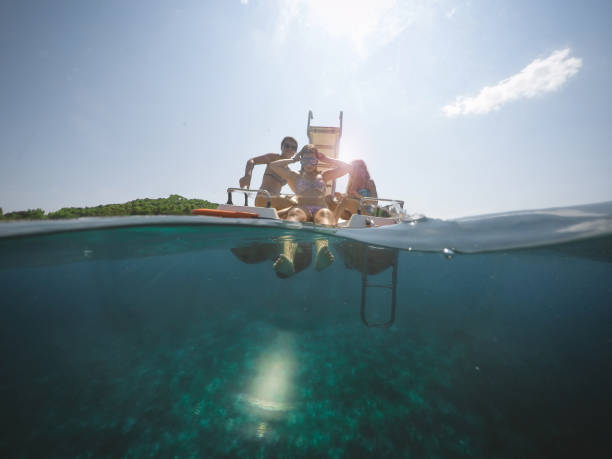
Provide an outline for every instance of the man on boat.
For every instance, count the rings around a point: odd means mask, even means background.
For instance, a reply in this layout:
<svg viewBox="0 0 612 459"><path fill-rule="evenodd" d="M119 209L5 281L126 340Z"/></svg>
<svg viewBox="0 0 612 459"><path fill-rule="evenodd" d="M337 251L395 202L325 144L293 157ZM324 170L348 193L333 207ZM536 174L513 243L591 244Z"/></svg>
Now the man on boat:
<svg viewBox="0 0 612 459"><path fill-rule="evenodd" d="M275 161L283 159L289 159L293 157L297 151L298 143L293 137L287 136L281 141L281 154L273 153L266 154L249 159L246 164L245 175L239 181L240 187L249 189L254 166L258 164L266 164L267 166L264 173L262 183L259 189L268 191L272 197L271 202L271 207L281 210L294 206L296 203L288 198L280 196L280 192L283 186L287 184L286 180L282 178L269 167L269 164ZM261 207L265 207L267 202L267 196L263 193L258 193L255 200L255 206Z"/></svg>

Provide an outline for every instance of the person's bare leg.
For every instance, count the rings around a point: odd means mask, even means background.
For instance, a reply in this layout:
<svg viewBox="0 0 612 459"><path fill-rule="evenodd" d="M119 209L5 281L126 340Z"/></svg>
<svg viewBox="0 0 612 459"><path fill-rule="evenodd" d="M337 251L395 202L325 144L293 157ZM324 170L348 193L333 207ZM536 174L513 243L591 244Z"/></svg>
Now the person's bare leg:
<svg viewBox="0 0 612 459"><path fill-rule="evenodd" d="M290 210L291 210L291 207L288 207L284 209L278 209L277 212L278 217L282 219L286 219Z"/></svg>
<svg viewBox="0 0 612 459"><path fill-rule="evenodd" d="M254 204L257 207L266 207L267 205L267 196L266 196L262 194L258 194L255 199Z"/></svg>
<svg viewBox="0 0 612 459"><path fill-rule="evenodd" d="M308 221L308 217L306 213L303 209L296 207L292 207L287 213L286 219L284 220L297 222Z"/></svg>
<svg viewBox="0 0 612 459"><path fill-rule="evenodd" d="M320 271L326 268L332 264L334 260L334 257L329 248L329 244L327 239L319 239L315 241L315 251L314 268L316 271ZM334 213L325 207L315 213L314 219L314 223L330 226L334 226L337 221Z"/></svg>
<svg viewBox="0 0 612 459"><path fill-rule="evenodd" d="M321 271L326 268L330 266L334 261L334 257L329 248L329 243L327 239L316 239L315 242L315 250L314 269L317 271Z"/></svg>
<svg viewBox="0 0 612 459"><path fill-rule="evenodd" d="M355 199L347 197L342 201L336 209L335 213L336 221L341 218L346 219L350 219L351 216L357 212L360 206L360 202Z"/></svg>
<svg viewBox="0 0 612 459"><path fill-rule="evenodd" d="M284 277L288 277L295 273L294 261L297 245L290 236L281 236L282 246L281 252L274 263L274 269ZM302 209L294 207L288 211L286 220L291 221L306 221L307 217L305 213Z"/></svg>
<svg viewBox="0 0 612 459"><path fill-rule="evenodd" d="M288 198L277 196L273 196L270 201L271 203L271 207L276 209L280 211L281 210L289 208L295 206L295 202ZM261 194L256 197L255 202L256 207L267 207L267 197Z"/></svg>
<svg viewBox="0 0 612 459"><path fill-rule="evenodd" d="M342 216L347 204L347 202L346 198L342 199L334 211L334 217L336 221L337 222Z"/></svg>
<svg viewBox="0 0 612 459"><path fill-rule="evenodd" d="M294 274L295 270L294 263L295 254L298 246L296 242L293 241L291 236L281 236L282 244L282 250L273 265L274 269L284 277L288 277Z"/></svg>
<svg viewBox="0 0 612 459"><path fill-rule="evenodd" d="M326 208L322 208L317 211L314 216L313 220L315 224L319 224L323 225L332 226L336 225L337 220L335 214L330 210Z"/></svg>

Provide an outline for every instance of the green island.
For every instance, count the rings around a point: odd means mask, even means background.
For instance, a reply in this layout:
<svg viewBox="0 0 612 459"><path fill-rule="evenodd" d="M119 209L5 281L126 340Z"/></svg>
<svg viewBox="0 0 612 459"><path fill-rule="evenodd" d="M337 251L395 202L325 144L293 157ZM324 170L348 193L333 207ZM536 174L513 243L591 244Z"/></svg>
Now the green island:
<svg viewBox="0 0 612 459"><path fill-rule="evenodd" d="M64 219L84 217L99 217L141 215L189 215L192 209L201 208L216 208L218 204L200 199L188 199L179 195L174 194L166 198L151 199L147 198L133 200L123 204L114 204L100 205L93 207L65 207L53 212L46 213L41 208L10 212L4 215L0 207L0 221L19 220Z"/></svg>

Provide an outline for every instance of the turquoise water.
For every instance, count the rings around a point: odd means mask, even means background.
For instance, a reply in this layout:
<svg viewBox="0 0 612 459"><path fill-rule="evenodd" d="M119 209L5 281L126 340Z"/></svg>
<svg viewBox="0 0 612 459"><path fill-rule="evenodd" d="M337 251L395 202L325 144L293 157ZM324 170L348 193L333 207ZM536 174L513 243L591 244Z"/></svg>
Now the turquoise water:
<svg viewBox="0 0 612 459"><path fill-rule="evenodd" d="M306 457L474 457L485 458L598 457L607 450L612 415L612 286L612 237L609 228L558 243L548 227L570 227L590 221L609 221L611 214L546 226L529 222L524 215L511 217L504 241L521 240L526 247L544 236L537 228L546 227L552 243L525 248L495 248L480 237L440 235L441 221L425 221L404 225L405 235L416 235L399 250L326 235L336 261L320 273L313 268L312 244L321 234L284 228L207 225L139 226L16 236L0 238L0 289L2 296L0 395L2 410L0 449L5 457ZM291 236L299 245L294 276L279 279L272 266L281 239ZM392 288L368 288L362 303L362 282L391 286L395 269L395 308ZM499 219L466 223L494 228ZM460 253L480 244L485 251Z"/></svg>

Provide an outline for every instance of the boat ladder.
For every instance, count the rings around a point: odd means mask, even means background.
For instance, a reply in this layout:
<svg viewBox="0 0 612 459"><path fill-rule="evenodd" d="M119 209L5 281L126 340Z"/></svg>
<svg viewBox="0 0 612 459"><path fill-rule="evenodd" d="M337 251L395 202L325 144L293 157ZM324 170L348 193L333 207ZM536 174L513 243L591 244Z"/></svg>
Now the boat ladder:
<svg viewBox="0 0 612 459"><path fill-rule="evenodd" d="M397 282L398 256L398 250L395 251L393 257L391 278L391 283L368 283L368 256L370 249L366 244L363 249L364 251L364 268L362 272L361 306L361 320L367 327L376 328L388 328L393 324L395 319ZM389 321L384 322L371 322L366 317L366 308L367 292L368 288L380 288L391 289L391 309Z"/></svg>

